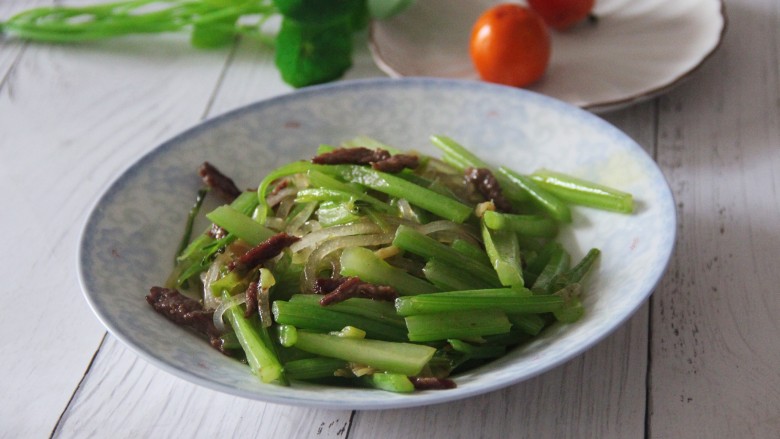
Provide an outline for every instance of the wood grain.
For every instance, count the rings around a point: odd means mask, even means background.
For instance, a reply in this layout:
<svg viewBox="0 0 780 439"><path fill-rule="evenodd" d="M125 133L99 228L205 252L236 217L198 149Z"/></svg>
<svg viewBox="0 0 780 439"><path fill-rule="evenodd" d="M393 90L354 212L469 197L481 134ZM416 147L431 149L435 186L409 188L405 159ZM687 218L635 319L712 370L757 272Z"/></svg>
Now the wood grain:
<svg viewBox="0 0 780 439"><path fill-rule="evenodd" d="M754 438L777 438L780 431L780 345L775 338L780 331L778 289L780 274L776 266L780 245L778 222L780 215L780 71L778 40L780 14L775 0L729 2L730 28L720 51L694 79L661 100L658 160L671 183L677 203L679 216L677 249L669 271L653 299L650 436L661 438L749 437Z"/></svg>
<svg viewBox="0 0 780 439"><path fill-rule="evenodd" d="M4 336L0 368L3 372L2 394L14 396L14 404L0 404L0 430L16 432L17 437L41 437L50 433L83 376L104 333L84 301L78 284L76 259L81 228L96 197L135 158L159 142L199 120L224 63L224 53L191 53L180 50L181 42L171 38L149 48L142 40L131 39L81 46L29 45L0 89L0 185L4 188L3 205L14 207L4 213L3 224L14 224L14 229L0 235L0 246L13 250L14 268L4 272L4 282L12 288L2 290L7 303L0 329Z"/></svg>

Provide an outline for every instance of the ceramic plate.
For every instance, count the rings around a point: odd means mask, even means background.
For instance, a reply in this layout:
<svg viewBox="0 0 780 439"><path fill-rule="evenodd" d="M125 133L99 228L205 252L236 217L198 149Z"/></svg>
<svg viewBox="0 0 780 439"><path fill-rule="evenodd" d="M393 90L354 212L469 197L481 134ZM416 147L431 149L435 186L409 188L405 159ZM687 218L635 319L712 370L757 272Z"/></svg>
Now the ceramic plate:
<svg viewBox="0 0 780 439"><path fill-rule="evenodd" d="M83 231L79 261L83 291L94 312L112 334L144 358L167 371L199 385L248 398L278 403L345 409L377 409L433 404L484 393L530 378L575 357L617 328L647 299L666 266L674 242L675 212L671 193L661 172L644 150L623 133L589 112L532 92L471 81L420 79L395 80L386 78L333 84L310 88L251 105L203 123L170 140L137 161L107 189L94 208ZM143 299L151 286L163 283L168 275L186 215L201 184L196 169L204 161L210 161L235 180L240 187L254 187L269 170L294 160L310 157L321 142L333 144L365 134L395 146L434 153L428 138L435 133L452 136L491 162L528 172L544 166L633 192L638 204L635 215L623 215L575 207L573 225L560 237L576 259L592 247L599 247L604 254L587 287L585 316L575 324L553 326L534 341L485 366L455 377L457 389L402 395L375 390L338 388L298 382L289 387L261 383L245 365L222 355L200 339L156 314Z"/></svg>
<svg viewBox="0 0 780 439"><path fill-rule="evenodd" d="M543 79L527 88L593 111L605 111L629 105L660 94L689 76L719 45L726 26L724 8L721 0L597 0L594 13L598 18L596 24L585 22L565 32L551 31L553 49L550 64ZM377 22L372 26L371 44L373 56L379 67L391 76L425 76L470 79L478 78L469 58L468 45L471 27L481 12L499 1L493 0L422 0L391 19Z"/></svg>

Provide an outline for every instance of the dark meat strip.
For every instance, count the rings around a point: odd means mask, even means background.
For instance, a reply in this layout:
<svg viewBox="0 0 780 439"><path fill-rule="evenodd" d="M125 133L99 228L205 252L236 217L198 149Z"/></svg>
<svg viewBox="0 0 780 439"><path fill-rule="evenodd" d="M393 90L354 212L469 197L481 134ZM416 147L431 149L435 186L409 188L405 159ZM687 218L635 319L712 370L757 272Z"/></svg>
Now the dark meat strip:
<svg viewBox="0 0 780 439"><path fill-rule="evenodd" d="M345 277L339 278L318 278L315 280L314 291L317 294L324 295L332 292L342 284L349 278Z"/></svg>
<svg viewBox="0 0 780 439"><path fill-rule="evenodd" d="M503 195L498 181L489 169L485 168L472 168L470 167L465 170L465 176L468 181L474 184L476 188L487 200L491 200L499 211L504 212L511 212L512 208L511 204L506 199Z"/></svg>
<svg viewBox="0 0 780 439"><path fill-rule="evenodd" d="M224 348L218 329L213 324L213 311L204 310L200 302L183 295L177 290L154 286L150 289L150 293L146 297L147 302L158 312L177 325L187 327L208 338L210 345L224 354L232 356L234 353Z"/></svg>
<svg viewBox="0 0 780 439"><path fill-rule="evenodd" d="M390 158L390 153L382 149L371 149L363 147L357 147L355 148L336 148L335 150L315 156L312 160L313 163L330 165L335 164L344 164L367 165Z"/></svg>
<svg viewBox="0 0 780 439"><path fill-rule="evenodd" d="M205 162L199 167L198 172L205 184L219 193L224 198L228 201L232 201L241 194L241 192L232 180L221 172L215 167L208 162Z"/></svg>
<svg viewBox="0 0 780 439"><path fill-rule="evenodd" d="M347 277L334 289L330 292L324 295L320 301L320 305L325 306L335 303L341 302L348 299L357 297L383 301L394 301L398 296L398 292L392 286L378 285L364 282L357 277Z"/></svg>
<svg viewBox="0 0 780 439"><path fill-rule="evenodd" d="M255 281L250 283L247 288L245 292L246 301L245 304L246 308L244 314L247 319L256 313L257 313L258 307L258 295L259 283Z"/></svg>
<svg viewBox="0 0 780 439"><path fill-rule="evenodd" d="M456 387L455 382L451 380L446 378L424 377L408 377L414 386L418 390L436 390L451 389Z"/></svg>
<svg viewBox="0 0 780 439"><path fill-rule="evenodd" d="M397 173L406 168L415 169L419 164L419 159L416 155L400 154L396 154L386 159L372 163L372 168L379 171L390 173Z"/></svg>
<svg viewBox="0 0 780 439"><path fill-rule="evenodd" d="M251 269L256 267L263 262L279 255L283 249L301 239L295 236L284 233L279 233L269 238L251 249L229 264L228 269L231 270L241 267L243 269Z"/></svg>
<svg viewBox="0 0 780 439"><path fill-rule="evenodd" d="M282 179L275 185L271 192L271 196L277 194L282 190L286 188L290 184L290 180L288 179Z"/></svg>

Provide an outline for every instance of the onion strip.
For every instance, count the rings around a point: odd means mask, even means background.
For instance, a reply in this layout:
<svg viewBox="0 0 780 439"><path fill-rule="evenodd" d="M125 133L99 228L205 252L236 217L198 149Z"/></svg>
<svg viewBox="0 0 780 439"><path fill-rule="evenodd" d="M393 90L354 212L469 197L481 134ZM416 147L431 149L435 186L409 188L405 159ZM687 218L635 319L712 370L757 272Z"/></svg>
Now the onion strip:
<svg viewBox="0 0 780 439"><path fill-rule="evenodd" d="M246 302L246 295L235 295L237 296L232 296L230 300L223 300L218 307L214 310L213 319L214 326L217 328L220 333L224 333L226 330L223 320L223 316L226 311L234 306L242 304Z"/></svg>
<svg viewBox="0 0 780 439"><path fill-rule="evenodd" d="M312 246L315 246L326 240L345 236L371 234L380 232L380 227L371 222L359 222L351 224L329 227L314 231L305 236L300 240L296 242L289 247L291 251L295 253Z"/></svg>

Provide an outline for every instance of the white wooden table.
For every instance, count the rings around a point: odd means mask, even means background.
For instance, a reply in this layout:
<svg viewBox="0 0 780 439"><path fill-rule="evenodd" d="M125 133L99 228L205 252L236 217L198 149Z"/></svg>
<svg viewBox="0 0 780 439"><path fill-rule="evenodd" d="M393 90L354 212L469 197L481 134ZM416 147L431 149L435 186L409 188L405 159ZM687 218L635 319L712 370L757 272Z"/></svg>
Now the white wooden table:
<svg viewBox="0 0 780 439"><path fill-rule="evenodd" d="M0 40L0 245L5 254L0 270L0 436L10 438L72 437L118 437L403 438L563 438L780 438L780 133L780 3L776 0L728 0L729 28L721 49L688 81L662 97L603 117L627 132L656 159L673 187L679 215L678 244L668 271L649 302L626 325L581 357L537 378L497 392L449 404L405 410L356 412L306 409L245 400L197 387L148 365L106 333L87 306L77 282L76 260L79 233L93 202L117 173L154 146L200 121L257 100L290 91L277 77L270 52L246 41L224 50L199 51L188 48L186 36L139 37L81 46L32 45ZM348 78L380 75L363 47ZM18 11L48 1L1 0L0 20Z"/></svg>

